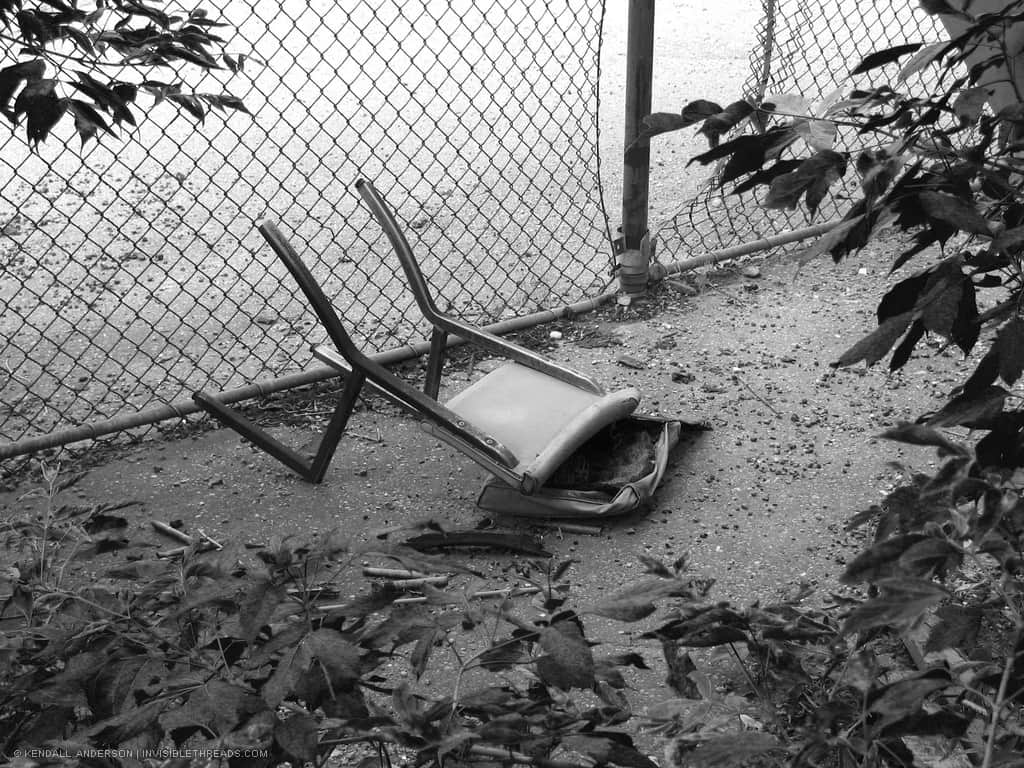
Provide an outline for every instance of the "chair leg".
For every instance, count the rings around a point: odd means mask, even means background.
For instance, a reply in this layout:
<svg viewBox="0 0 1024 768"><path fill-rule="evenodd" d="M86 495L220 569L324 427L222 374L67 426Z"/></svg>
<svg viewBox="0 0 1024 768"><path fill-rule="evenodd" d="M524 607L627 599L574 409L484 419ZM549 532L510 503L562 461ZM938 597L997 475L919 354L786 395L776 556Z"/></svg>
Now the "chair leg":
<svg viewBox="0 0 1024 768"><path fill-rule="evenodd" d="M317 484L321 482L332 459L338 444L346 428L348 420L353 410L365 380L365 374L355 371L345 377L345 384L339 401L321 440L317 453L310 467L310 482Z"/></svg>
<svg viewBox="0 0 1024 768"><path fill-rule="evenodd" d="M237 411L227 406L208 393L200 391L193 394L193 399L197 405L224 425L236 431L259 448L287 466L309 482L316 484L321 482L332 459L365 379L362 373L354 373L347 376L341 398L322 437L315 455L311 460L283 443Z"/></svg>
<svg viewBox="0 0 1024 768"><path fill-rule="evenodd" d="M430 340L430 350L424 388L424 394L436 400L438 396L446 352L447 332L434 326Z"/></svg>

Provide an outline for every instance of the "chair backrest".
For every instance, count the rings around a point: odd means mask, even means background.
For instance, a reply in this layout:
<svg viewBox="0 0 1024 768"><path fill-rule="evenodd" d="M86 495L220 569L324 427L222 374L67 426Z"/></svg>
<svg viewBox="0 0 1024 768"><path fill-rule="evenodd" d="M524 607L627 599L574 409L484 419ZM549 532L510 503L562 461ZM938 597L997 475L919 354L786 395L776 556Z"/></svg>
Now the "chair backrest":
<svg viewBox="0 0 1024 768"><path fill-rule="evenodd" d="M356 183L357 189L386 234L397 256L408 279L413 295L425 318L433 327L462 338L498 356L502 356L593 393L603 394L604 390L598 383L586 376L560 365L460 319L443 313L438 310L411 248L395 216L370 182L360 178Z"/></svg>
<svg viewBox="0 0 1024 768"><path fill-rule="evenodd" d="M258 229L293 276L340 353L356 368L364 368L368 358L356 346L330 301L310 271L296 251L272 222L265 220L258 225Z"/></svg>
<svg viewBox="0 0 1024 768"><path fill-rule="evenodd" d="M356 183L356 188L383 229L391 244L407 277L411 291L425 318L434 325L443 325L448 318L439 311L413 252L393 212L376 190L372 183L364 179L359 179Z"/></svg>

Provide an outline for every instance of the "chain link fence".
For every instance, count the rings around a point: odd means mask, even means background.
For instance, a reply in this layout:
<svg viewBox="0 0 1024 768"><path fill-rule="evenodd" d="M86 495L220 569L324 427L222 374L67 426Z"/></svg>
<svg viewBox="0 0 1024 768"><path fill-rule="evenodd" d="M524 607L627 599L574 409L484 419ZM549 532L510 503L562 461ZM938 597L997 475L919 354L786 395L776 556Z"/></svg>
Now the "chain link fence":
<svg viewBox="0 0 1024 768"><path fill-rule="evenodd" d="M727 103L741 97L757 102L772 96L797 93L812 103L827 99L833 92L896 79L901 65L891 65L855 79L848 74L870 53L904 43L947 39L947 34L936 18L925 14L914 0L874 0L868 3L851 0L762 0L763 16L757 32L758 41L750 56L751 72L742 94L700 94ZM721 187L712 180L663 221L652 223L658 261L668 264L681 258L752 242L837 219L844 214L857 187L856 173L851 171L822 203L813 219L802 207L794 211L767 210L761 207L765 186L739 196L731 194L732 183ZM874 139L858 135L850 128L839 128L835 143L836 150L856 152ZM909 86L923 93L928 85L927 72L910 78Z"/></svg>
<svg viewBox="0 0 1024 768"><path fill-rule="evenodd" d="M20 131L0 138L0 450L22 439L186 399L195 388L227 389L301 369L309 363L308 345L326 340L287 275L253 227L269 216L288 234L359 336L373 349L390 347L423 333L386 242L359 203L352 184L361 176L372 179L399 214L435 291L459 315L481 323L590 295L607 283L612 259L600 183L598 109L603 0L379 0L368 2L349 0L213 0L217 13L235 29L226 50L245 57L241 73L218 72L192 84L198 91L229 92L242 98L252 114L209 115L202 127L163 104L131 135L80 148L68 125L31 153Z"/></svg>

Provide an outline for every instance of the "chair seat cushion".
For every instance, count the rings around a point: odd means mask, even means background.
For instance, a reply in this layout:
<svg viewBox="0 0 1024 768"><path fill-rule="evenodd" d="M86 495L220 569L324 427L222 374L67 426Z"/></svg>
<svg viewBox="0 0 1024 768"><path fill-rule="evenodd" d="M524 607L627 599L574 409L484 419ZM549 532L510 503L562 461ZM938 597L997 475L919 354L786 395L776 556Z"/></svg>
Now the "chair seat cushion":
<svg viewBox="0 0 1024 768"><path fill-rule="evenodd" d="M469 423L491 435L513 453L518 461L515 471L533 476L537 483L542 483L572 451L605 426L632 413L638 405L640 397L636 389L630 388L604 395L591 393L546 374L516 363L508 363L491 372L448 401L446 406Z"/></svg>

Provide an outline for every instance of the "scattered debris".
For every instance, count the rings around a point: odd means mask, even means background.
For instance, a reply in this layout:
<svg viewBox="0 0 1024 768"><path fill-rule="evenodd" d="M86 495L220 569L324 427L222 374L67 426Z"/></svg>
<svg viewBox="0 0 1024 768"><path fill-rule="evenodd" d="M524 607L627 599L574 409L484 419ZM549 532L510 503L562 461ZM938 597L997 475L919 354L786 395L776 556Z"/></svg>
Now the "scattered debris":
<svg viewBox="0 0 1024 768"><path fill-rule="evenodd" d="M741 384L756 398L772 411L775 415L779 416L783 415L771 403L753 389L740 375L740 374L734 371L732 375L733 380Z"/></svg>
<svg viewBox="0 0 1024 768"><path fill-rule="evenodd" d="M642 370L646 368L646 366L642 361L637 358L627 354L620 354L616 359L618 363L626 367L634 369Z"/></svg>
<svg viewBox="0 0 1024 768"><path fill-rule="evenodd" d="M407 540L406 545L419 551L467 547L491 549L503 549L529 556L547 558L553 555L544 549L539 541L533 537L515 534L477 532L426 533Z"/></svg>
<svg viewBox="0 0 1024 768"><path fill-rule="evenodd" d="M693 297L699 295L700 291L697 287L688 283L678 280L669 279L665 280L665 284L679 291L687 296Z"/></svg>
<svg viewBox="0 0 1024 768"><path fill-rule="evenodd" d="M150 520L151 524L154 529L163 534L187 545L195 543L193 537L183 532L178 530L167 524L157 520Z"/></svg>

